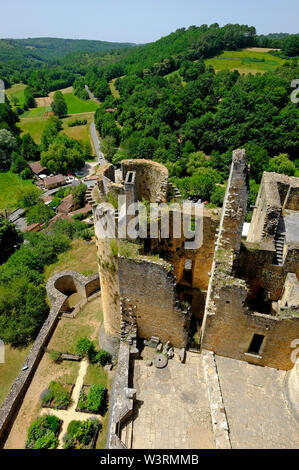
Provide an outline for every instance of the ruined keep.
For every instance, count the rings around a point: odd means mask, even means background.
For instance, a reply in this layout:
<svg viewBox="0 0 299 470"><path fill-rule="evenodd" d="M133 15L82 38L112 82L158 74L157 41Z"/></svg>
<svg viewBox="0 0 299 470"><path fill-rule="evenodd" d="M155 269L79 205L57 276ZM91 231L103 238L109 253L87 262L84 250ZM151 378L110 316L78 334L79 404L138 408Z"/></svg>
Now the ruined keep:
<svg viewBox="0 0 299 470"><path fill-rule="evenodd" d="M253 214L247 239L242 241L242 230L246 212L248 193L248 169L244 150L233 151L233 160L222 212L208 292L201 334L201 348L213 350L216 354L257 364L285 370L291 369L294 365L291 357L293 340L299 337L299 178L272 173L264 173Z"/></svg>
<svg viewBox="0 0 299 470"><path fill-rule="evenodd" d="M138 337L146 339L156 336L163 342L169 341L177 348L190 346L197 329L201 348L212 351L219 355L285 370L291 369L294 365L291 359L293 340L299 337L299 178L272 173L264 173L247 238L241 237L246 214L249 189L248 176L249 171L244 150L234 150L232 158L232 163L220 220L217 210L204 209L202 219L203 235L201 247L194 249L187 249L184 236L175 238L171 228L174 217L182 216L180 194L168 180L168 171L163 165L147 160L123 160L120 171L109 164L99 169L97 183L92 192L90 201L93 207L96 233L104 315L104 324L100 338L101 346L116 353L120 339L128 339L132 342ZM134 241L123 224L122 209L116 206L117 197L126 195L126 205L142 201L162 203L175 201L179 204L169 212L170 230L168 237L162 237L160 224L156 237L149 236L148 214L139 214L137 205L127 216L127 221L133 225L146 219L146 237ZM105 227L111 235L103 239L98 232L97 223L105 219ZM118 229L123 234L115 238Z"/></svg>
<svg viewBox="0 0 299 470"><path fill-rule="evenodd" d="M202 246L196 250L186 248L184 235L175 238L172 230L174 219L183 225L183 217L180 204L181 198L179 192L168 180L168 169L161 164L148 160L122 160L120 173L110 163L100 168L97 174L98 180L90 196L90 201L93 207L101 286L104 321L100 336L100 345L116 355L120 339L140 337L146 339L156 336L163 342L170 341L172 345L179 348L186 347L191 316L196 320L203 318L206 291L209 280L208 273L211 268L214 250L214 241L219 219L217 210L212 212L204 209L203 220L203 235ZM132 240L123 222L122 211L116 204L118 196L126 196L126 208L141 201L148 203L160 203L177 202L176 208L169 212L170 229L168 238L161 237L161 219L158 215L156 238L150 237L150 223L147 218L148 214L138 213L138 208L128 212L126 218L128 227L136 222L136 218L141 223L142 217L147 219L145 224L146 236L138 240ZM108 236L102 238L98 228L98 222L105 226ZM121 233L123 237L116 237Z"/></svg>

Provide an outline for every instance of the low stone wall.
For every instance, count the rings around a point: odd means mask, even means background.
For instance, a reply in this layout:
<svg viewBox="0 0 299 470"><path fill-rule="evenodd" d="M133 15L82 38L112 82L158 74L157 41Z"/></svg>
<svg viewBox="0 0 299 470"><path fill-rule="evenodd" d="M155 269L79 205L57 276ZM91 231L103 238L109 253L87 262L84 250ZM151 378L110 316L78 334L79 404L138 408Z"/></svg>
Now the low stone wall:
<svg viewBox="0 0 299 470"><path fill-rule="evenodd" d="M220 386L215 358L213 352L203 350L202 353L205 378L207 386L212 420L212 424L216 448L217 449L231 449L231 446L229 434L229 428L227 420Z"/></svg>
<svg viewBox="0 0 299 470"><path fill-rule="evenodd" d="M122 449L127 448L120 438L120 426L133 414L134 400L136 392L135 390L129 388L130 353L130 347L127 343L121 342L120 343L118 359L118 363L114 379L110 397L109 418L108 426L107 443L106 447L109 449Z"/></svg>
<svg viewBox="0 0 299 470"><path fill-rule="evenodd" d="M26 366L26 370L21 370L19 374L13 383L9 392L5 400L0 409L0 447L2 447L13 422L15 416L37 368L45 348L53 333L57 325L61 313L66 303L68 296L56 287L58 284L60 289L69 288L70 285L76 285L85 295L85 299L89 295L94 294L100 287L98 274L86 277L75 271L64 271L54 275L49 279L46 287L48 296L51 303L51 310L40 331L29 353L26 358L22 368Z"/></svg>

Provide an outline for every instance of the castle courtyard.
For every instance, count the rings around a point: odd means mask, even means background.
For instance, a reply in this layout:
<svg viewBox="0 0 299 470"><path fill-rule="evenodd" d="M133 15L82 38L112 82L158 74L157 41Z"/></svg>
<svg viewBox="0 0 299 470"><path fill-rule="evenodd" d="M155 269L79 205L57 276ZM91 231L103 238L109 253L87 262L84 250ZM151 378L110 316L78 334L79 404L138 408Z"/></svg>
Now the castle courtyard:
<svg viewBox="0 0 299 470"><path fill-rule="evenodd" d="M207 448L211 449L215 448L211 422L210 407L200 354L187 352L185 363L181 363L176 355L170 360L165 368L159 369L154 366L147 366L146 361L156 356L156 351L150 348L145 348L141 354L142 358L134 361L133 382L137 398L136 410L133 423L133 437L132 448L161 449L169 449L173 448L190 449L194 448L203 449Z"/></svg>

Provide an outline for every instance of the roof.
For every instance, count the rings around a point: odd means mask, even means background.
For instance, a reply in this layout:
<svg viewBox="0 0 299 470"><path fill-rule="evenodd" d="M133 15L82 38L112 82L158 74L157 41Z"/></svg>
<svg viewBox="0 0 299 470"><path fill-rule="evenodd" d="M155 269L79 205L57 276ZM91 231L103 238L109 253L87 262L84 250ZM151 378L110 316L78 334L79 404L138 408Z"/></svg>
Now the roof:
<svg viewBox="0 0 299 470"><path fill-rule="evenodd" d="M63 197L62 202L67 201L71 201L71 203L73 199L73 195L71 194L67 195L64 199Z"/></svg>
<svg viewBox="0 0 299 470"><path fill-rule="evenodd" d="M38 174L37 175L45 171L47 168L42 166L40 162L38 160L37 162L33 162L29 163L29 166L34 174Z"/></svg>
<svg viewBox="0 0 299 470"><path fill-rule="evenodd" d="M28 232L37 231L41 230L44 224L35 223L33 224L32 224L26 227L23 231L24 232Z"/></svg>
<svg viewBox="0 0 299 470"><path fill-rule="evenodd" d="M57 207L57 211L61 212L65 212L68 213L71 209L73 207L73 203L72 200L63 200L59 206Z"/></svg>
<svg viewBox="0 0 299 470"><path fill-rule="evenodd" d="M91 208L90 204L85 205L84 207L70 213L71 216L79 214L86 214L92 210L92 206Z"/></svg>
<svg viewBox="0 0 299 470"><path fill-rule="evenodd" d="M42 197L42 201L43 200L45 204L49 203L53 200L53 196L47 195L46 195Z"/></svg>
<svg viewBox="0 0 299 470"><path fill-rule="evenodd" d="M48 177L44 179L44 184L47 185L57 184L65 181L65 177L61 174L56 175L51 177Z"/></svg>

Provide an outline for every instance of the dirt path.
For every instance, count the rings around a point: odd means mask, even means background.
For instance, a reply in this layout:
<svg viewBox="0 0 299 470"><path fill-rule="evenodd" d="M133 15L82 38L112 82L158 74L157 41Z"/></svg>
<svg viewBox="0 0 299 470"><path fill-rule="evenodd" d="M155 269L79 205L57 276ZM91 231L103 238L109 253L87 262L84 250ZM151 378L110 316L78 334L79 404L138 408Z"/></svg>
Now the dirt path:
<svg viewBox="0 0 299 470"><path fill-rule="evenodd" d="M56 410L49 408L43 408L41 414L41 415L48 414L55 415L63 421L61 430L59 436L59 444L58 448L61 449L63 448L63 443L62 439L67 431L68 426L71 421L76 420L86 420L92 416L90 413L76 412L76 408L86 372L87 372L88 363L89 362L85 359L81 361L79 370L75 385L72 393L72 397L71 404L67 410ZM101 419L98 415L97 419Z"/></svg>

